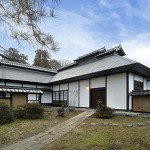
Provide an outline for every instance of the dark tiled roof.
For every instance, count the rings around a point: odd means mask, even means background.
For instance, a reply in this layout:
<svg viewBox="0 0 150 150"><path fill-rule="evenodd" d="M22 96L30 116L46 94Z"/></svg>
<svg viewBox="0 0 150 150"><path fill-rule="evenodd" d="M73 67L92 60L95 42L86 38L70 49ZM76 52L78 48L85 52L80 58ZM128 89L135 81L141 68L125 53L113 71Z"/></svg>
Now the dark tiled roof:
<svg viewBox="0 0 150 150"><path fill-rule="evenodd" d="M143 96L150 95L150 90L136 90L129 93L131 94L129 95L134 96Z"/></svg>
<svg viewBox="0 0 150 150"><path fill-rule="evenodd" d="M44 68L42 67L32 66L28 64L24 64L10 61L8 61L0 59L0 64L11 66L22 68L27 69L39 71L48 72L53 73L57 73L57 71L52 69Z"/></svg>

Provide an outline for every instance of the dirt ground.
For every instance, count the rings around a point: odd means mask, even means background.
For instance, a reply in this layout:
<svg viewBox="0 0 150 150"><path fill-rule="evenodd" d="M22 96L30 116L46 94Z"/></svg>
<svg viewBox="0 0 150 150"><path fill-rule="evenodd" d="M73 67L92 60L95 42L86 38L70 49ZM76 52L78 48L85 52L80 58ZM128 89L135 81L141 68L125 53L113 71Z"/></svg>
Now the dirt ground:
<svg viewBox="0 0 150 150"><path fill-rule="evenodd" d="M65 117L59 117L56 110L53 110L48 112L43 116L45 117L41 119L31 120L27 120L17 119L15 122L8 124L0 126L0 148L6 146L6 145L10 145L18 141L32 136L40 133L51 128L59 123L64 122L64 121L77 115L82 112L80 111L75 110L77 111L66 112Z"/></svg>

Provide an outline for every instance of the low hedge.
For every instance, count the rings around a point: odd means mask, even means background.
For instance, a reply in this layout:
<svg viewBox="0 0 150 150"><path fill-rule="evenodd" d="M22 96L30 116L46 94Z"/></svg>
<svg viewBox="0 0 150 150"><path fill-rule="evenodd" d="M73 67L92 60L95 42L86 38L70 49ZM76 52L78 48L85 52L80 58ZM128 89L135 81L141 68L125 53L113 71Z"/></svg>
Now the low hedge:
<svg viewBox="0 0 150 150"><path fill-rule="evenodd" d="M41 105L37 103L28 103L30 104L22 105L17 107L16 114L17 118L21 118L34 119L42 118L44 113L44 107Z"/></svg>
<svg viewBox="0 0 150 150"><path fill-rule="evenodd" d="M13 122L14 120L12 109L6 104L4 103L0 103L0 125L7 123Z"/></svg>

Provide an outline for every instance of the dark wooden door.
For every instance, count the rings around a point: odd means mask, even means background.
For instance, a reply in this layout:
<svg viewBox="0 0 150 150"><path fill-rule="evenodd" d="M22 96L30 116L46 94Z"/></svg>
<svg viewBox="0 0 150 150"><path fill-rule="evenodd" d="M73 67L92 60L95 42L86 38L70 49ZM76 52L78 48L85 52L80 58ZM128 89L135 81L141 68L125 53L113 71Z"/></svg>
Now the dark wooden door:
<svg viewBox="0 0 150 150"><path fill-rule="evenodd" d="M106 89L91 89L90 94L90 107L92 108L96 108L97 104L98 99L99 100L103 102L102 103L106 105Z"/></svg>

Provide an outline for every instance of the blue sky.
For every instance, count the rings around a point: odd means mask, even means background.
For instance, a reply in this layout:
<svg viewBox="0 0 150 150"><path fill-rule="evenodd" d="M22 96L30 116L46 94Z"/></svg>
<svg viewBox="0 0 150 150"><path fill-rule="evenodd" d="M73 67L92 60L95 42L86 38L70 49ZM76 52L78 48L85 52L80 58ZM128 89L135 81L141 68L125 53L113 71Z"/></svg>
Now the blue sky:
<svg viewBox="0 0 150 150"><path fill-rule="evenodd" d="M150 60L149 62L150 54L150 0L61 0L57 8L57 17L52 20L48 20L43 24L41 26L42 29L51 33L59 43L60 50L56 53L51 53L52 57L58 59L68 59L72 61L79 56L100 48L104 46L108 49L121 44L125 52L127 57L133 59L142 63L150 68ZM33 47L26 45L23 47L18 47L16 43L10 39L6 38L1 30L1 40L0 44L7 48L11 47L15 47L19 50L28 55L29 55L29 62L32 63L34 56L34 52L38 47L35 46Z"/></svg>

